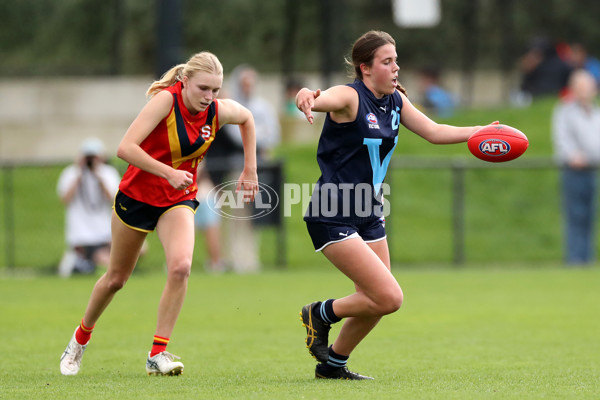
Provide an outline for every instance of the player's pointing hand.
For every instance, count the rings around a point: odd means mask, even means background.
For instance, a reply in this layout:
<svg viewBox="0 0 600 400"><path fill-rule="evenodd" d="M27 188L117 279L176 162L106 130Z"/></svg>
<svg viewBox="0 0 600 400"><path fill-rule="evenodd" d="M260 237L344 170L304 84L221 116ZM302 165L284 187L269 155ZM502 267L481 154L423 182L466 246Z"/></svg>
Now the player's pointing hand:
<svg viewBox="0 0 600 400"><path fill-rule="evenodd" d="M298 93L296 97L296 104L299 110L304 113L308 121L312 124L314 120L314 116L313 116L311 111L314 106L314 100L321 95L321 90L317 89L316 91L312 91L306 88L302 88Z"/></svg>

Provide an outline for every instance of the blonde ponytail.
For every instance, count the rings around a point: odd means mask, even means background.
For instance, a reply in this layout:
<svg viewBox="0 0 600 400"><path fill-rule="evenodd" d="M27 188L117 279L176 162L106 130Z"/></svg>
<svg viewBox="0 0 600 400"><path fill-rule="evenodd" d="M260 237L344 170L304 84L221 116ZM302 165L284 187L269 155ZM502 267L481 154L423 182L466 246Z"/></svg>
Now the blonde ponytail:
<svg viewBox="0 0 600 400"><path fill-rule="evenodd" d="M164 74L161 79L153 82L147 90L146 95L149 99L157 93L164 89L173 85L178 81L183 81L183 77L186 76L189 78L195 73L199 71L216 74L222 76L223 74L223 69L221 63L215 55L209 52L202 52L195 54L184 64L180 64L173 67Z"/></svg>
<svg viewBox="0 0 600 400"><path fill-rule="evenodd" d="M157 93L166 88L173 85L178 81L182 80L183 76L182 73L184 68L187 64L180 64L171 68L171 69L164 73L162 77L158 80L153 82L147 90L146 95L149 98L153 97Z"/></svg>

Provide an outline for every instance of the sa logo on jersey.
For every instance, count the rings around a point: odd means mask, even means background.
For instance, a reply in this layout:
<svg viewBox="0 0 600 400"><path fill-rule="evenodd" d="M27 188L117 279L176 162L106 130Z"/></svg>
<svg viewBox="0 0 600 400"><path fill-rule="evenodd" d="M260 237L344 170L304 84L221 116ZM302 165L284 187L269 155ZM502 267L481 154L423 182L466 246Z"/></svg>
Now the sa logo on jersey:
<svg viewBox="0 0 600 400"><path fill-rule="evenodd" d="M211 135L211 126L209 125L204 125L201 129L201 136L205 141L209 139Z"/></svg>
<svg viewBox="0 0 600 400"><path fill-rule="evenodd" d="M503 140L499 139L488 139L483 141L479 144L479 148L482 153L486 155L493 156L501 156L506 154L510 151L510 147L509 143Z"/></svg>

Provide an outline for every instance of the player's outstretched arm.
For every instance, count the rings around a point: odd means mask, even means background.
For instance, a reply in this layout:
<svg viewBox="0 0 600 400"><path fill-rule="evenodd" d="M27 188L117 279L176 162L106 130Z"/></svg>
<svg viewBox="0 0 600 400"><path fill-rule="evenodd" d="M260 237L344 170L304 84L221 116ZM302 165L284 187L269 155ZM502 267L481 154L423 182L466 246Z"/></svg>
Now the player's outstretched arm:
<svg viewBox="0 0 600 400"><path fill-rule="evenodd" d="M403 106L401 112L401 122L405 127L433 144L449 144L466 142L472 134L481 128L481 126L460 127L443 124L439 124L429 118L414 106L405 95L401 94L403 101Z"/></svg>
<svg viewBox="0 0 600 400"><path fill-rule="evenodd" d="M339 85L330 88L324 91L318 89L315 91L305 88L301 89L296 96L296 105L300 111L304 113L308 121L312 124L314 121L314 117L311 111L322 112L329 112L337 116L336 120L354 120L358 106L358 95L355 90L347 86Z"/></svg>

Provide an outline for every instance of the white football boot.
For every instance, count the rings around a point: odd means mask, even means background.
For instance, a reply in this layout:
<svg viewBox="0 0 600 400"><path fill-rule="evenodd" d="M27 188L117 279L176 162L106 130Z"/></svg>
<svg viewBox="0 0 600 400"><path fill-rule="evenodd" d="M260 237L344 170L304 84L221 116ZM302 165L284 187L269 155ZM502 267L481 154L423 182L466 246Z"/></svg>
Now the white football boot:
<svg viewBox="0 0 600 400"><path fill-rule="evenodd" d="M75 375L79 372L81 364L83 354L88 344L82 345L76 341L75 336L76 329L72 337L60 359L60 370L63 375Z"/></svg>
<svg viewBox="0 0 600 400"><path fill-rule="evenodd" d="M148 354L148 358L146 362L146 370L149 375L178 375L182 374L184 367L183 363L177 361L173 361L174 358L179 359L181 358L166 351L162 351L164 352L159 353L152 357L150 357L150 351Z"/></svg>

